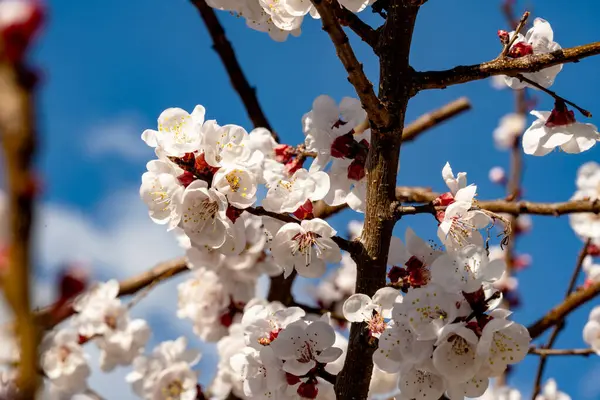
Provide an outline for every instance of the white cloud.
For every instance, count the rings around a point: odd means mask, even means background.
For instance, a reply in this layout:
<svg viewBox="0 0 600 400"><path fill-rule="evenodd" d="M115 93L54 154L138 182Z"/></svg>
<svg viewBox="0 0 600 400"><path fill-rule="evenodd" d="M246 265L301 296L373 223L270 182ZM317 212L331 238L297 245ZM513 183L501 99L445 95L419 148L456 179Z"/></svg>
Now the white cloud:
<svg viewBox="0 0 600 400"><path fill-rule="evenodd" d="M149 126L141 120L142 118L133 114L128 114L111 119L98 121L86 134L87 136L84 142L86 152L92 157L99 158L108 155L113 155L127 159L138 160L152 158L153 152L141 139L141 132Z"/></svg>

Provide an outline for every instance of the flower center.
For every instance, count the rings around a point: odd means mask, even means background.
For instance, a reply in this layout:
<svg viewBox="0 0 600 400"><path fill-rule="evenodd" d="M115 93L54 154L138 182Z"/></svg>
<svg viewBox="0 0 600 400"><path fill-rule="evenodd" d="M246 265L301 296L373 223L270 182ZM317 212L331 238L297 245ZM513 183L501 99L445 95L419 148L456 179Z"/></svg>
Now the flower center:
<svg viewBox="0 0 600 400"><path fill-rule="evenodd" d="M314 359L314 356L312 351L311 344L308 342L304 342L301 348L300 349L300 353L298 358L297 361L301 363L307 363Z"/></svg>
<svg viewBox="0 0 600 400"><path fill-rule="evenodd" d="M241 179L238 174L240 170L234 170L230 172L225 176L225 177L230 187L233 192L237 192L240 188L241 184Z"/></svg>
<svg viewBox="0 0 600 400"><path fill-rule="evenodd" d="M456 335L447 338L448 342L452 343L452 351L457 355L461 356L469 353L470 351L470 347L466 340L460 336Z"/></svg>
<svg viewBox="0 0 600 400"><path fill-rule="evenodd" d="M177 400L181 398L181 395L184 391L183 384L180 379L175 379L167 384L162 390L165 400Z"/></svg>
<svg viewBox="0 0 600 400"><path fill-rule="evenodd" d="M61 363L65 363L67 359L71 353L71 351L68 347L64 346L61 346L58 350L58 357L61 362Z"/></svg>
<svg viewBox="0 0 600 400"><path fill-rule="evenodd" d="M187 211L183 215L183 223L192 223L197 224L201 221L205 221L209 219L214 219L217 212L219 208L217 202L211 202L210 199L205 199L196 207L188 207Z"/></svg>
<svg viewBox="0 0 600 400"><path fill-rule="evenodd" d="M368 322L368 328L371 334L371 335L376 334L381 334L385 329L387 325L384 320L383 316L380 313L374 312L374 314Z"/></svg>

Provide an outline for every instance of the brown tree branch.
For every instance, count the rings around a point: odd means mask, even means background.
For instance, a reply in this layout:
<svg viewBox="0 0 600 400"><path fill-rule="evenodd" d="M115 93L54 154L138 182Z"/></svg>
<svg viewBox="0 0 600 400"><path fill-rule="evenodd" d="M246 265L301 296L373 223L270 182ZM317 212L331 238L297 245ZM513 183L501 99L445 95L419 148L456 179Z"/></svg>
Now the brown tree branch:
<svg viewBox="0 0 600 400"><path fill-rule="evenodd" d="M5 163L8 212L7 223L9 235L7 267L5 271L0 271L0 280L5 297L15 316L20 345L20 356L18 386L24 399L34 398L40 379L37 373L38 367L38 334L34 319L30 309L30 272L32 267L30 258L31 232L33 213L34 182L33 161L36 145L36 122L33 91L32 73L22 65L15 65L6 59L2 53L0 63L0 131Z"/></svg>
<svg viewBox="0 0 600 400"><path fill-rule="evenodd" d="M531 338L534 339L542 335L545 331L559 323L570 313L582 305L594 298L600 294L600 282L597 282L586 288L578 290L569 295L564 301L553 308L546 314L528 327Z"/></svg>
<svg viewBox="0 0 600 400"><path fill-rule="evenodd" d="M578 255L576 263L568 286L565 295L565 299L569 297L574 290L576 286L577 279L581 271L583 264L583 262L587 254L591 239L588 239L584 244ZM534 383L532 399L535 400L541 389L541 385L543 374L547 361L546 355L541 355ZM544 347L544 349L551 349L565 324L564 319L555 325L548 341Z"/></svg>
<svg viewBox="0 0 600 400"><path fill-rule="evenodd" d="M548 53L533 55L511 59L506 59L500 58L479 64L466 66L458 66L449 70L437 71L417 72L415 76L416 84L416 89L420 90L445 88L449 86L487 78L496 75L501 75L514 76L521 73L535 72L556 65L580 61L581 59L600 54L600 42L596 42L588 44L559 50Z"/></svg>
<svg viewBox="0 0 600 400"><path fill-rule="evenodd" d="M574 355L583 356L588 356L596 353L592 348L584 349L556 349L534 348L536 347L529 349L529 354L538 355L543 357L550 356L576 356Z"/></svg>
<svg viewBox="0 0 600 400"><path fill-rule="evenodd" d="M440 108L425 114L421 116L416 120L411 123L403 129L402 138L403 142L411 141L417 138L422 133L462 113L471 109L471 105L469 101L466 97L461 97L445 105Z"/></svg>
<svg viewBox="0 0 600 400"><path fill-rule="evenodd" d="M270 130L275 140L279 142L279 138L273 130L264 113L260 105L256 95L256 89L250 85L244 74L229 40L213 9L207 4L205 0L190 0L192 4L196 7L208 30L214 43L213 48L219 56L230 78L232 85L239 95L254 126L255 127L263 127Z"/></svg>
<svg viewBox="0 0 600 400"><path fill-rule="evenodd" d="M156 265L154 268L132 277L119 282L119 296L131 295L151 285L168 279L189 270L186 257L180 257ZM49 306L35 312L35 317L38 324L45 329L50 329L67 318L74 314L72 304L68 304L64 311L57 315L53 312L55 308L54 306Z"/></svg>
<svg viewBox="0 0 600 400"><path fill-rule="evenodd" d="M376 30L375 30L361 19L354 13L347 9L340 4L339 7L333 7L335 14L341 25L349 27L360 39L370 46L375 49L378 41L379 36Z"/></svg>
<svg viewBox="0 0 600 400"><path fill-rule="evenodd" d="M372 84L365 75L362 64L358 61L350 44L347 36L344 32L339 22L334 10L340 7L339 3L335 0L311 0L319 13L322 22L323 30L327 32L336 49L336 53L344 66L348 74L348 80L354 87L358 95L372 125L379 126L387 126L390 120L390 116L375 94Z"/></svg>

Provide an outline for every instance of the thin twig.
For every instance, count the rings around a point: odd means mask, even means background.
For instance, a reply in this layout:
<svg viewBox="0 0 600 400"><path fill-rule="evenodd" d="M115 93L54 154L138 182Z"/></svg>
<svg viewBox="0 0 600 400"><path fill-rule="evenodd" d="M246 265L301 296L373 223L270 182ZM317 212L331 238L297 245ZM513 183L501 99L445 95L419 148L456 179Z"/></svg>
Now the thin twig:
<svg viewBox="0 0 600 400"><path fill-rule="evenodd" d="M587 254L591 239L588 239L584 244L578 255L576 263L565 294L565 299L569 298L576 286L577 279L581 271L583 264L583 262ZM543 373L547 362L547 355L541 355L536 375L532 399L535 400L541 389L541 382L543 377ZM556 324L544 348L545 349L551 349L555 342L560 332L563 328L565 323L564 319Z"/></svg>
<svg viewBox="0 0 600 400"><path fill-rule="evenodd" d="M535 72L555 65L576 62L588 57L600 54L600 42L596 42L570 48L557 50L549 53L530 55L523 57L511 59L507 58L503 59L497 59L479 64L466 66L458 66L449 70L437 71L418 72L415 74L416 86L417 90L438 89L445 88L449 86L487 78L496 75L501 75L514 76L521 73Z"/></svg>
<svg viewBox="0 0 600 400"><path fill-rule="evenodd" d="M583 115L588 118L592 117L592 113L587 110L568 100L559 95L555 92L522 75L523 74L518 74L514 76L521 81L525 82L534 87L550 95L556 100L561 101L565 103L570 105L576 109Z"/></svg>
<svg viewBox="0 0 600 400"><path fill-rule="evenodd" d="M311 0L321 17L323 30L327 32L336 49L336 53L344 66L348 75L348 79L355 89L369 118L375 125L384 127L388 125L390 117L386 110L377 97L374 91L372 84L365 75L362 64L358 61L346 35L343 30L335 14L334 9L341 7L336 0Z"/></svg>
<svg viewBox="0 0 600 400"><path fill-rule="evenodd" d="M255 127L263 127L270 130L275 140L279 142L279 138L273 130L264 113L260 105L256 95L256 89L250 85L238 61L234 51L213 9L207 4L205 0L190 0L192 4L196 7L206 26L213 40L213 48L219 56L230 78L233 87L237 92L241 99L247 112Z"/></svg>
<svg viewBox="0 0 600 400"><path fill-rule="evenodd" d="M534 347L529 350L529 354L537 355L545 357L548 356L588 356L596 353L592 348L584 349L554 349L536 348Z"/></svg>
<svg viewBox="0 0 600 400"><path fill-rule="evenodd" d="M530 15L529 11L526 11L521 18L517 27L516 27L515 31L513 35L505 46L501 54L501 57L505 57L509 54L510 49L516 40L519 34L524 27Z"/></svg>

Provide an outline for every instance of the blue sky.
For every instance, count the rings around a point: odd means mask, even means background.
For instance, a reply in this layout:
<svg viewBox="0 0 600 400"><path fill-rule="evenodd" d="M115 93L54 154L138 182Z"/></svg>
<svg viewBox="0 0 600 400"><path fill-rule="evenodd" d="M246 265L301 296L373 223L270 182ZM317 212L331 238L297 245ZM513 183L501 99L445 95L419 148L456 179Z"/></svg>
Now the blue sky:
<svg viewBox="0 0 600 400"><path fill-rule="evenodd" d="M38 225L40 278L51 277L61 262L76 259L91 261L96 278L123 277L143 270L156 262L178 254L177 248L160 227L151 226L137 194L140 176L152 154L138 137L143 129L154 127L157 116L164 108L176 106L191 110L197 103L207 107L207 117L252 128L243 106L234 92L196 10L185 0L114 0L76 2L52 1L47 29L35 48L34 61L44 73L39 102L41 149L38 164L45 186ZM336 99L355 95L329 40L317 21L305 19L302 36L277 44L266 35L247 28L242 19L218 13L251 84L255 85L267 116L284 141L293 145L303 140L300 119L317 95L327 94ZM488 80L423 93L411 100L408 112L409 121L458 97L467 96L473 104L473 110L430 132L402 148L399 184L429 186L442 191L441 167L449 160L456 171L467 171L471 182L478 183L480 199L502 198L504 189L487 182L488 169L495 165L508 166L508 153L495 151L491 135L499 119L514 108L512 92L493 90ZM495 31L508 28L498 8L500 0L431 0L421 10L415 30L411 63L417 69L441 69L493 59L500 51ZM527 325L551 307L560 302L581 243L569 227L567 218L534 218L533 232L518 241L518 250L532 254L533 265L519 276L524 306L513 318ZM537 201L566 201L573 193L576 170L583 162L600 159L600 146L576 157L558 153L539 158L526 157L524 183L526 199ZM552 23L556 39L564 48L597 40L600 35L596 17L600 7L595 0L518 2ZM600 398L600 359L592 357L551 359L545 377L553 376L574 399ZM600 102L595 99L600 89L600 59L590 59L564 67L553 89L600 116ZM174 283L150 295L140 312L159 323L176 305ZM561 347L583 347L581 332L591 305L574 312L556 346ZM427 239L435 239L435 222L428 216L418 216L404 219L396 229L400 237L408 224ZM511 383L529 393L537 360L531 356L511 378ZM351 39L370 79L377 82L378 68L375 56L361 41ZM155 341L192 333L190 327L177 321L155 331ZM116 387L119 373L95 381L102 387ZM369 23L380 25L381 19L368 10L360 15ZM345 213L333 220L340 231L353 214ZM208 356L202 366L203 382L212 374ZM551 108L552 100L538 93L540 109Z"/></svg>

